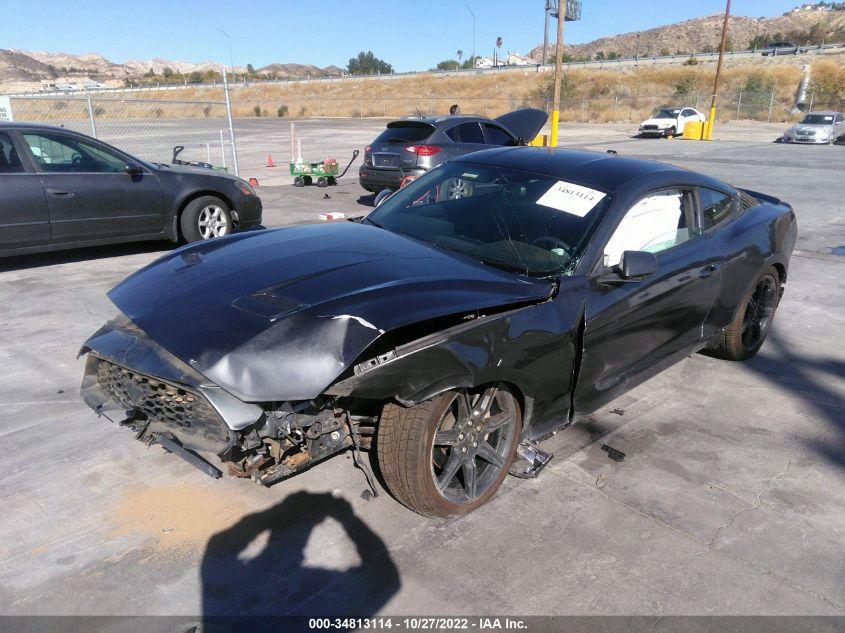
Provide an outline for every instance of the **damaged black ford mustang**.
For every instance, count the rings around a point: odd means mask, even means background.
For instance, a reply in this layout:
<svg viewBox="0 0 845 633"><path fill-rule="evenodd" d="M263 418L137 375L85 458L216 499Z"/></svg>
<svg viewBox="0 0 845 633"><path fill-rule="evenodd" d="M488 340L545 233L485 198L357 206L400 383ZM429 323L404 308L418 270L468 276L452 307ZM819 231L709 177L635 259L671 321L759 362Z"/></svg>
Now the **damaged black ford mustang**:
<svg viewBox="0 0 845 633"><path fill-rule="evenodd" d="M397 500L425 516L445 516L469 512L493 496L508 472L531 477L549 458L536 444L696 350L739 361L753 356L764 342L782 292L798 230L792 207L772 197L732 187L708 177L665 164L598 153L515 147L489 150L454 159L397 192L364 219L235 235L181 248L130 276L108 294L122 314L95 333L81 350L88 355L81 394L94 411L116 417L146 443L156 442L214 476L224 463L230 474L272 484L344 449L372 449L384 483Z"/></svg>

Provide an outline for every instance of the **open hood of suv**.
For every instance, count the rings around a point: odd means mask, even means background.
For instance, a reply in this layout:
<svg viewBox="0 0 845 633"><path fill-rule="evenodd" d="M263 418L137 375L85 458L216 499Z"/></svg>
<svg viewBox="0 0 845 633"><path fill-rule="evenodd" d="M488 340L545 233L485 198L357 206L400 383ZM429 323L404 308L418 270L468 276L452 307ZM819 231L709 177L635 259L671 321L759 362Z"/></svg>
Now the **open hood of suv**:
<svg viewBox="0 0 845 633"><path fill-rule="evenodd" d="M523 108L505 114L495 119L499 123L508 130L515 136L522 139L526 142L530 142L535 138L546 123L548 119L548 115L545 111L533 108Z"/></svg>

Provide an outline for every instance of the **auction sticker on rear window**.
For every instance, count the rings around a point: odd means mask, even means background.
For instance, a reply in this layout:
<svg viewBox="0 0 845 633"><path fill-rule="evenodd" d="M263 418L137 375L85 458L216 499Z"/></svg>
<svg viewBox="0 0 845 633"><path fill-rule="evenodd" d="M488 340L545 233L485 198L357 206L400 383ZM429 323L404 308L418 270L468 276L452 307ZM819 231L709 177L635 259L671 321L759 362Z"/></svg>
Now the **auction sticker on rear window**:
<svg viewBox="0 0 845 633"><path fill-rule="evenodd" d="M537 200L538 204L581 217L585 216L607 195L599 191L564 181L557 181L547 192Z"/></svg>

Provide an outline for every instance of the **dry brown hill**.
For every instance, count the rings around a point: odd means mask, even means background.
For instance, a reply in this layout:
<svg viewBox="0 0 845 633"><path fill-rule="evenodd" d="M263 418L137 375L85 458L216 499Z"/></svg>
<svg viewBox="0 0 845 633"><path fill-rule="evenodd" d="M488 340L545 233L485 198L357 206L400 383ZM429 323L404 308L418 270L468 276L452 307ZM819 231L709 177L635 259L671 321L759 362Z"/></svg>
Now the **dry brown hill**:
<svg viewBox="0 0 845 633"><path fill-rule="evenodd" d="M161 77L167 68L177 73L189 74L194 72L219 71L221 65L216 62L190 62L157 58L146 60L129 60L122 63L115 63L98 54L93 53L77 55L65 53L0 49L0 92L7 90L37 90L41 81L58 77L77 78L90 78L98 81L121 80L137 80L150 71ZM259 74L287 77L322 76L339 76L343 71L335 65L322 68L308 64L272 64L259 70ZM235 67L235 72L242 73L247 70L243 67Z"/></svg>
<svg viewBox="0 0 845 633"><path fill-rule="evenodd" d="M721 13L638 32L633 32L601 38L585 44L565 46L565 53L576 58L594 58L600 52L606 54L617 53L624 57L634 56L638 53L643 56L710 51L719 48L723 18ZM825 13L803 12L768 18L757 18L732 15L729 27L729 36L731 47L737 50L748 48L755 35L774 34L779 33L801 44L813 44L836 41L845 43L845 10ZM542 59L542 46L538 46L529 53L535 59Z"/></svg>

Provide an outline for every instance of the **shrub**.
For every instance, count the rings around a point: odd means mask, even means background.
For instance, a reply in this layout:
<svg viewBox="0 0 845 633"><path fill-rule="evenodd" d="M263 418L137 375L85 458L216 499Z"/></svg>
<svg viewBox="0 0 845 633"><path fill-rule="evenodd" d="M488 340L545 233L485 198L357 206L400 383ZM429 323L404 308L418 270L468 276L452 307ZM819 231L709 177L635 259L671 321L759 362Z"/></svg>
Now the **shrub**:
<svg viewBox="0 0 845 633"><path fill-rule="evenodd" d="M253 109L254 114L257 118L262 116L262 112L261 107L260 105L256 105Z"/></svg>
<svg viewBox="0 0 845 633"><path fill-rule="evenodd" d="M696 58L692 57L691 57L685 61L683 65L690 66L695 66L699 64L699 62Z"/></svg>
<svg viewBox="0 0 845 633"><path fill-rule="evenodd" d="M288 115L289 110L287 105L281 104L277 109L277 117L284 117Z"/></svg>

